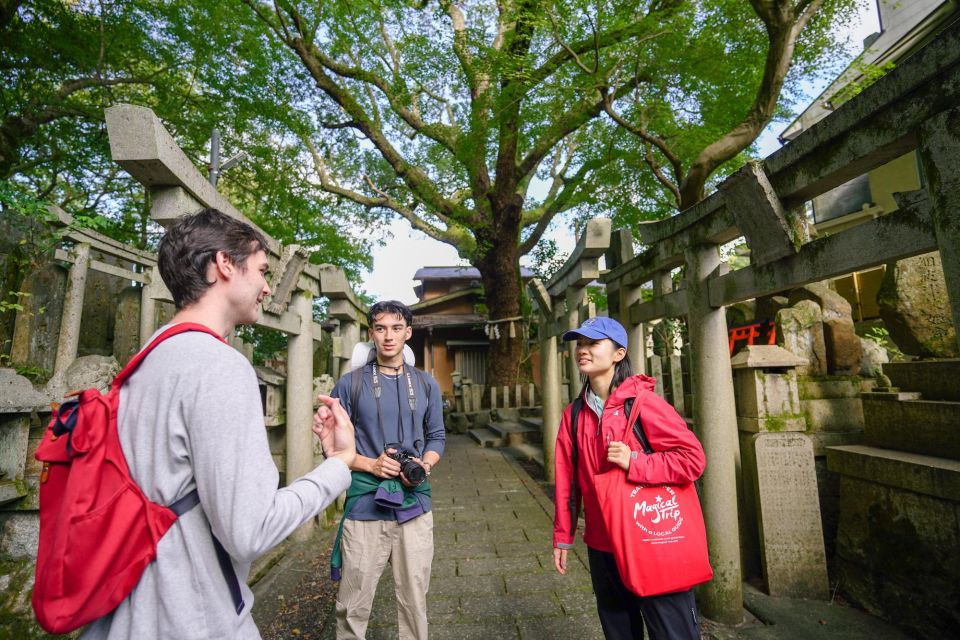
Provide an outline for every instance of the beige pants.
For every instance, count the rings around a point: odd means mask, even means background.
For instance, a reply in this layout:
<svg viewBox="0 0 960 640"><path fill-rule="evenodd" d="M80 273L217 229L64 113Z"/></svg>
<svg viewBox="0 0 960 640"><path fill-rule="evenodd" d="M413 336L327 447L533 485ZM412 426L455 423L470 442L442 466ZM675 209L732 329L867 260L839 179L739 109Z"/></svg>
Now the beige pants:
<svg viewBox="0 0 960 640"><path fill-rule="evenodd" d="M336 604L337 640L364 640L378 582L388 561L391 563L395 586L398 616L398 635L401 640L427 640L426 596L429 586L433 552L433 513L429 512L400 526L394 521L358 521L349 519L345 522L341 544L343 557L342 575Z"/></svg>

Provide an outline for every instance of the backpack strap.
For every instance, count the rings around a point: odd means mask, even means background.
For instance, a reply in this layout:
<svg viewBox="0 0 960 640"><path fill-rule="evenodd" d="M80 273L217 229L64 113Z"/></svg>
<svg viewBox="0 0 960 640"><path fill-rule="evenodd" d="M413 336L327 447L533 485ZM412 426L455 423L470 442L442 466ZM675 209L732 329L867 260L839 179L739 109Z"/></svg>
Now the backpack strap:
<svg viewBox="0 0 960 640"><path fill-rule="evenodd" d="M647 434L643 430L643 422L638 411L637 418L633 423L633 433L642 448L644 453L648 455L652 454L654 449L650 446L650 442L647 438ZM633 403L636 398L627 398L623 403L623 412L629 421L630 415L633 411Z"/></svg>
<svg viewBox="0 0 960 640"><path fill-rule="evenodd" d="M189 511L200 502L198 490L195 489L190 492L173 503L168 507L179 517Z"/></svg>
<svg viewBox="0 0 960 640"><path fill-rule="evenodd" d="M350 393L350 413L351 421L355 421L356 413L360 395L362 380L362 373L366 366L365 364L364 366L353 369L350 373L351 378L350 383L351 392Z"/></svg>
<svg viewBox="0 0 960 640"><path fill-rule="evenodd" d="M229 555L211 530L211 535L220 568L228 587L237 614L239 615L243 609L245 604L243 600L239 582ZM189 511L201 502L196 488L173 503L168 507L179 517Z"/></svg>
<svg viewBox="0 0 960 640"><path fill-rule="evenodd" d="M350 372L351 379L350 382L350 409L349 413L351 421L355 422L357 408L359 401L362 384L363 372L367 366L376 362L376 351L374 347L369 353L366 363L361 366L353 368Z"/></svg>
<svg viewBox="0 0 960 640"><path fill-rule="evenodd" d="M430 414L431 392L431 387L426 380L427 373L413 366L409 366L414 372L420 383L423 388L427 401L426 408L424 412L423 422L420 426L421 433L423 437L423 446L426 447L426 431L425 426ZM417 428L415 424L413 428Z"/></svg>
<svg viewBox="0 0 960 640"><path fill-rule="evenodd" d="M641 416L639 412L633 424L632 431L643 449L644 453L648 455L654 453L651 447L643 429ZM631 413L636 398L627 398L624 402L624 412L628 419Z"/></svg>
<svg viewBox="0 0 960 640"><path fill-rule="evenodd" d="M171 337L189 331L195 331L210 334L222 342L226 343L223 337L207 326L197 323L178 323L166 329L133 357L127 365L117 374L112 383L112 388L119 389L136 370L147 356L161 343Z"/></svg>
<svg viewBox="0 0 960 640"><path fill-rule="evenodd" d="M587 383L586 382L577 397L571 404L571 440L572 444L571 453L572 470L570 496L568 504L571 514L571 525L575 532L578 514L577 507L577 472L579 452L578 447L577 433L579 417L583 404L583 396L585 392Z"/></svg>
<svg viewBox="0 0 960 640"><path fill-rule="evenodd" d="M568 505L571 515L571 525L575 531L578 514L577 511L577 478L578 456L577 430L580 411L582 407L583 403L582 397L578 397L572 402L571 413L571 435L572 445L571 456L572 468L570 494Z"/></svg>

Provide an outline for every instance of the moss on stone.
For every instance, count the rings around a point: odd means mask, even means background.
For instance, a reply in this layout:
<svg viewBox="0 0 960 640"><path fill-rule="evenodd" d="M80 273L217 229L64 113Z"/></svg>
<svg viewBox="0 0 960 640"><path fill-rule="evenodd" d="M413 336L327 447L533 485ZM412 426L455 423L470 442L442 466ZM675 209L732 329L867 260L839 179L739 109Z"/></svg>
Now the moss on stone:
<svg viewBox="0 0 960 640"><path fill-rule="evenodd" d="M773 433L781 432L787 429L788 422L797 419L802 419L809 425L806 415L801 413L791 414L793 413L786 413L782 414L767 416L761 419L766 430Z"/></svg>
<svg viewBox="0 0 960 640"><path fill-rule="evenodd" d="M33 562L28 559L21 560L1 559L0 564L0 578L4 578L5 587L0 593L0 640L48 639L61 638L75 638L79 636L79 632L64 636L56 636L48 634L39 627L35 620L30 607L30 583L34 569Z"/></svg>

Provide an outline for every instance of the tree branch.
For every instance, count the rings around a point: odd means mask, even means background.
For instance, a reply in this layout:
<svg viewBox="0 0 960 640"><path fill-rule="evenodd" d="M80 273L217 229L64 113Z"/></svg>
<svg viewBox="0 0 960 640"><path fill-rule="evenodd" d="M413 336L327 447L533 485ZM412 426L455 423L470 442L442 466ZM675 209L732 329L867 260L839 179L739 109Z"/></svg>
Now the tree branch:
<svg viewBox="0 0 960 640"><path fill-rule="evenodd" d="M789 2L775 3L765 0L750 0L754 10L765 24L769 43L762 79L752 104L743 119L723 136L703 149L690 167L680 187L682 209L687 208L702 199L706 181L714 170L749 146L773 117L784 82L791 63L797 38L810 19L822 5L823 0L805 0L799 5L803 12L798 16Z"/></svg>
<svg viewBox="0 0 960 640"><path fill-rule="evenodd" d="M455 153L457 134L456 129L441 123L426 124L417 113L407 108L399 99L386 80L379 75L356 66L350 66L340 63L324 54L315 46L305 46L305 40L293 40L295 51L297 42L304 43L303 49L326 69L340 77L351 79L374 86L385 96L392 110L408 125L415 131L424 135L436 142L452 153Z"/></svg>
<svg viewBox="0 0 960 640"><path fill-rule="evenodd" d="M555 38L561 49L529 74L528 89L536 86L557 71L566 63L592 50L596 52L598 59L600 51L619 44L643 34L650 27L645 20L639 20L634 22L616 27L603 32L596 32L590 37L574 43L566 43L555 33ZM647 40L663 35L669 31L660 31L642 37L636 44L638 45ZM589 68L584 65L580 67L593 76ZM675 9L680 5L672 5L671 10Z"/></svg>
<svg viewBox="0 0 960 640"><path fill-rule="evenodd" d="M606 97L601 96L596 101L581 101L579 105L565 111L552 126L547 129L544 133L532 146L530 150L520 163L518 169L518 176L524 177L530 174L539 164L547 152L562 139L596 116L602 111ZM613 100L621 97L645 80L647 76L644 71L639 71L613 92Z"/></svg>
<svg viewBox="0 0 960 640"><path fill-rule="evenodd" d="M309 47L301 40L295 39L290 45L304 63L319 88L347 113L353 122L352 126L362 133L374 146L405 184L433 211L455 219L466 214L443 196L429 177L423 170L407 162L385 136L381 129L374 124L358 102L348 91L339 85L326 73L324 65L320 61L316 47Z"/></svg>
<svg viewBox="0 0 960 640"><path fill-rule="evenodd" d="M643 141L645 152L645 160L652 170L657 180L673 194L679 208L681 198L678 186L681 182L684 174L680 158L676 155L663 139L648 132L645 127L632 124L614 110L609 94L604 88L604 110L617 124ZM664 156L670 164L673 175L673 180L669 179L661 170L652 153L651 146L655 146Z"/></svg>
<svg viewBox="0 0 960 640"><path fill-rule="evenodd" d="M498 112L498 148L495 163L496 170L495 197L499 202L497 209L504 210L507 203L514 198L516 186L526 176L517 174L517 160L520 125L520 110L524 93L525 62L531 46L535 27L533 14L535 8L530 0L521 0L521 5L513 9L516 18L504 34L504 56L510 69L500 74L500 98L501 106ZM522 200L515 209L518 215L522 209ZM515 210L512 206L508 210Z"/></svg>
<svg viewBox="0 0 960 640"><path fill-rule="evenodd" d="M474 66L473 56L469 49L465 18L460 8L456 5L454 0L441 0L440 5L451 19L452 27L454 32L453 43L453 49L466 78L471 94L471 98L475 99L485 93L489 87L489 78L486 74L478 73Z"/></svg>
<svg viewBox="0 0 960 640"><path fill-rule="evenodd" d="M576 203L575 196L580 194L582 186L590 174L615 160L618 156L612 152L601 157L584 163L571 178L563 180L563 189L552 200L548 199L537 208L539 215L536 219L536 225L531 233L520 245L518 251L520 255L524 255L533 249L553 219L559 214L572 208ZM531 220L527 224L531 224L534 216L530 215Z"/></svg>
<svg viewBox="0 0 960 640"><path fill-rule="evenodd" d="M324 161L315 145L307 136L301 135L301 140L310 153L319 179L321 188L327 192L347 199L367 208L383 208L391 210L399 214L409 221L416 229L439 241L448 242L443 231L434 227L423 220L411 209L407 207L385 192L377 188L366 174L362 176L370 188L379 197L373 198L347 188L342 187L332 179Z"/></svg>
<svg viewBox="0 0 960 640"><path fill-rule="evenodd" d="M0 124L0 177L8 177L18 164L19 151L25 140L35 133L40 126L66 117L91 117L90 113L63 105L74 94L89 88L98 88L127 84L149 84L156 74L149 76L128 78L124 77L106 78L96 76L76 78L64 81L53 95L44 100L40 97L31 100L20 113L6 117Z"/></svg>

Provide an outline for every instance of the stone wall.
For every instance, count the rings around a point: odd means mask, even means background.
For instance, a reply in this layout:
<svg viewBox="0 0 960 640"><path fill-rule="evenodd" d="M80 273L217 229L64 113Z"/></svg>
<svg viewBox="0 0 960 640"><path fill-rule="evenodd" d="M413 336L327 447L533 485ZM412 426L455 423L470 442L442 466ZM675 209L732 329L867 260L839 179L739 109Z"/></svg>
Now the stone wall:
<svg viewBox="0 0 960 640"><path fill-rule="evenodd" d="M960 395L956 382L960 377L960 359L886 364L883 369L901 388L862 393L865 423L862 445L831 447L828 451L829 468L839 479L839 517L834 569L846 595L864 608L892 619L918 638L951 638L960 626L960 433Z"/></svg>

